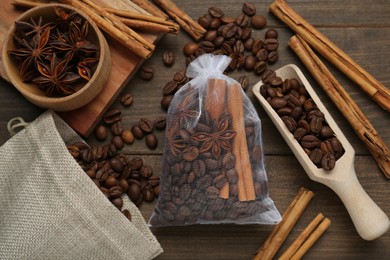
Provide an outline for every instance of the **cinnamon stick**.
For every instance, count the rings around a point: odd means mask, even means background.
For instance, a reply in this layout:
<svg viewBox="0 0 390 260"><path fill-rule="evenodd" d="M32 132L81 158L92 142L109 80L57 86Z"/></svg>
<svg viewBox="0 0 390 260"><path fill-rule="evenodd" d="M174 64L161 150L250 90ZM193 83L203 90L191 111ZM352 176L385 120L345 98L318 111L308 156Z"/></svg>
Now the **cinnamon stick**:
<svg viewBox="0 0 390 260"><path fill-rule="evenodd" d="M169 14L184 30L196 40L198 40L205 34L206 30L200 25L196 22L186 13L169 0L155 0L153 1L157 4Z"/></svg>
<svg viewBox="0 0 390 260"><path fill-rule="evenodd" d="M270 7L270 11L281 20L306 41L323 56L342 71L346 75L361 87L362 90L366 93L385 110L390 111L390 89L388 89L360 66L350 57L313 26L300 16L283 0L275 0Z"/></svg>
<svg viewBox="0 0 390 260"><path fill-rule="evenodd" d="M168 15L159 9L147 0L130 0L134 3L151 14L158 17L166 19L170 18L169 17Z"/></svg>
<svg viewBox="0 0 390 260"><path fill-rule="evenodd" d="M100 28L105 31L113 37L119 41L136 54L142 58L148 58L152 53L154 49L154 45L148 42L138 34L125 25L121 22L114 16L92 2L87 0L82 0L83 2L75 0L60 0L60 2L71 5L79 9L84 12L91 17Z"/></svg>
<svg viewBox="0 0 390 260"><path fill-rule="evenodd" d="M254 186L251 166L246 138L245 126L244 117L244 109L241 90L241 86L238 84L234 84L227 87L228 96L228 100L227 102L228 110L231 116L232 127L235 132L236 130L236 135L233 141L233 146L232 150L235 157L235 167L238 174L238 193L240 201L248 201L255 200L256 196ZM226 194L220 194L220 198L226 196ZM223 188L222 192L226 192Z"/></svg>
<svg viewBox="0 0 390 260"><path fill-rule="evenodd" d="M226 97L227 85L226 80L220 79L209 79L208 84L207 93L205 97L204 109L209 112L211 119L216 122L219 122L221 116L226 114L225 104L226 106L225 100L220 99ZM229 199L229 185L228 183L220 190L220 197L225 199Z"/></svg>
<svg viewBox="0 0 390 260"><path fill-rule="evenodd" d="M303 256L314 243L323 233L327 229L331 223L329 219L324 217L323 213L319 213L309 224L294 241L288 248L279 258L279 260L287 260L295 258L298 259Z"/></svg>
<svg viewBox="0 0 390 260"><path fill-rule="evenodd" d="M174 26L174 27L162 24L154 23L154 22L125 18L119 17L119 20L124 24L136 30L149 32L156 33L169 33L178 34L178 28Z"/></svg>
<svg viewBox="0 0 390 260"><path fill-rule="evenodd" d="M269 236L262 246L261 246L252 259L255 260L265 260L272 259L276 254L278 250L283 243L290 232L306 208L308 204L314 196L313 192L307 189L302 187L294 198L282 216L282 220L279 224L274 227Z"/></svg>
<svg viewBox="0 0 390 260"><path fill-rule="evenodd" d="M298 36L293 36L289 41L289 45L294 51L305 65L322 88L331 99L353 128L358 136L366 145L386 177L390 180L390 150L373 126L350 96L332 74L316 55L302 37Z"/></svg>
<svg viewBox="0 0 390 260"><path fill-rule="evenodd" d="M27 8L32 8L40 5L44 3L42 2L38 2L31 0L14 0L12 4L15 6Z"/></svg>

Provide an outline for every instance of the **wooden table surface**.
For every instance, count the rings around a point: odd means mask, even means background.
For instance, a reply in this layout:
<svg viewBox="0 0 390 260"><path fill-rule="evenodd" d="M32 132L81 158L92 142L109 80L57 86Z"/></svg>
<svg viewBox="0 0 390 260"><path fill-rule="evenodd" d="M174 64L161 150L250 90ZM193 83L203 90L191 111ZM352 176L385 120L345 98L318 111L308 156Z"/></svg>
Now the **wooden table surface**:
<svg viewBox="0 0 390 260"><path fill-rule="evenodd" d="M279 251L277 256L281 254L320 211L332 221L331 226L306 255L305 259L390 259L390 231L375 241L367 242L359 237L347 212L341 201L334 192L325 186L310 180L267 115L257 101L249 88L247 94L253 103L262 121L263 138L266 168L269 180L269 194L282 214L301 186L308 188L314 192L315 196ZM390 86L390 2L386 0L332 0L326 1L304 0L289 0L291 6L386 86ZM198 225L184 227L152 228L165 252L157 259L249 259L271 232L272 226L256 225ZM300 67L356 151L355 167L357 176L365 190L386 214L390 217L390 203L389 180L386 179L368 150L339 111L321 89L288 46L287 41L294 33L267 11L271 1L259 0L255 2L258 14L265 15L268 21L267 28L278 28L280 44L279 49L280 60L271 67L276 69L292 62ZM173 78L174 73L185 67L185 59L181 48L192 39L182 31L178 36L167 35L159 42L156 53L145 63L155 68L154 78L148 83L135 76L124 90L132 93L135 101L130 108L123 108L117 100L111 107L122 109L124 126L128 129L142 117L153 119L166 114L160 107L160 101L164 84ZM29 103L13 86L0 78L0 145L7 141L10 137L6 129L7 122L13 117L20 116L29 121L34 120L43 110ZM326 63L330 69L352 97L374 126L386 143L390 146L390 120L389 113L384 111L351 81L335 68ZM176 0L173 1L195 19L207 12L208 6L219 6L227 15L234 16L240 15L243 1L231 0L199 0L195 1ZM163 147L163 132L157 132L160 147L152 151L145 147L144 141L136 141L133 145L125 147L122 151L130 157L141 155L158 175L161 170L161 162ZM175 64L169 69L162 64L161 56L164 50L173 50L176 55ZM240 70L228 75L236 79L242 75L248 75L251 86L260 80L255 74ZM144 203L140 208L146 219L149 217L156 202L150 204ZM265 30L254 32L256 37L263 38ZM86 140L91 144L97 142L91 137Z"/></svg>

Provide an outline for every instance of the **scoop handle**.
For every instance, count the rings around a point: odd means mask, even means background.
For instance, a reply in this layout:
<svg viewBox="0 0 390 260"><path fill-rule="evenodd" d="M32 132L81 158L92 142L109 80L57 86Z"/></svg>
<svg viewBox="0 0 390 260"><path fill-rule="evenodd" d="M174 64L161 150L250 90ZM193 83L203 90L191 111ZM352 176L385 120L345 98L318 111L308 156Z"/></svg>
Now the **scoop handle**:
<svg viewBox="0 0 390 260"><path fill-rule="evenodd" d="M389 218L369 196L365 191L359 182L353 169L352 168L353 173L348 174L348 180L344 182L334 183L331 188L335 191L343 202L352 220L359 235L366 240L373 240L384 234L389 229L390 223Z"/></svg>

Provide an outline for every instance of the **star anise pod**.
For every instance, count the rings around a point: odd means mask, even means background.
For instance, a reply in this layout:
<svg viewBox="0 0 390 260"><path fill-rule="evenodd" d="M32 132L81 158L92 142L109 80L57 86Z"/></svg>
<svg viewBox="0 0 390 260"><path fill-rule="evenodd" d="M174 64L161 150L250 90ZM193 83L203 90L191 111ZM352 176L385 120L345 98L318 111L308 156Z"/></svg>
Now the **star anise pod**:
<svg viewBox="0 0 390 260"><path fill-rule="evenodd" d="M64 8L58 7L54 7L54 10L58 17L57 24L64 30L68 30L70 22L72 22L78 25L78 26L81 25L82 21L81 17L74 11L67 12Z"/></svg>
<svg viewBox="0 0 390 260"><path fill-rule="evenodd" d="M173 128L184 129L189 129L196 123L200 116L199 100L197 96L196 97L197 92L195 91L191 93L186 93L186 95L174 111L172 116L173 120L173 124L177 125Z"/></svg>
<svg viewBox="0 0 390 260"><path fill-rule="evenodd" d="M36 35L37 34L41 34L45 29L49 27L52 28L54 27L53 23L48 23L42 24L42 16L39 16L37 23L31 16L30 21L31 22L15 21L15 31L19 33L22 33L21 37L26 37L30 36L32 37Z"/></svg>
<svg viewBox="0 0 390 260"><path fill-rule="evenodd" d="M78 74L85 79L89 81L91 78L91 67L95 65L99 60L100 59L89 57L91 58L86 58L79 62L78 62L77 66Z"/></svg>
<svg viewBox="0 0 390 260"><path fill-rule="evenodd" d="M216 131L212 131L211 133L207 133L203 132L197 133L192 136L193 139L200 142L203 142L200 148L201 153L205 152L211 149L212 153L215 158L219 158L222 149L227 151L231 150L231 146L230 141L236 134L236 132L232 130L227 130L229 125L229 117L225 115L218 124Z"/></svg>
<svg viewBox="0 0 390 260"><path fill-rule="evenodd" d="M19 47L18 49L9 51L8 53L14 56L22 61L20 65L19 71L23 81L27 82L32 80L32 75L35 75L30 71L35 69L37 61L43 61L45 57L51 54L50 48L46 46L49 39L50 33L50 27L47 27L41 34L37 33L30 41L16 37L13 37L17 43Z"/></svg>
<svg viewBox="0 0 390 260"><path fill-rule="evenodd" d="M65 55L66 59L70 60L76 55L83 57L88 57L96 55L98 51L98 47L94 44L90 42L85 39L88 33L88 23L86 20L81 27L77 26L74 22L70 22L69 28L69 32L66 36L65 34L62 35L65 40L53 40L51 44L56 50L62 51L66 53Z"/></svg>
<svg viewBox="0 0 390 260"><path fill-rule="evenodd" d="M37 64L38 71L40 72L41 76L34 79L33 82L37 83L41 89L45 91L48 96L64 96L72 94L75 92L74 87L70 85L81 77L75 73L66 70L68 61L67 59L60 61L58 60L54 52L52 58L51 56L50 66L38 61Z"/></svg>

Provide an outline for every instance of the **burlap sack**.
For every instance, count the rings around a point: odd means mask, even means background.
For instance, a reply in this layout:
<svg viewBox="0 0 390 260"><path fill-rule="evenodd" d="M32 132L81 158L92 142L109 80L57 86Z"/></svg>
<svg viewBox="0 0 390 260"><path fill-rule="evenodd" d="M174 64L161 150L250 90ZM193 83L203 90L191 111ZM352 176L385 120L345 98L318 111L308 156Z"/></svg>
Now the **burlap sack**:
<svg viewBox="0 0 390 260"><path fill-rule="evenodd" d="M109 202L69 154L66 145L82 139L51 111L47 111L3 145L0 149L0 259L143 259L151 259L162 253L162 249L156 239L148 228L141 214L134 204L125 195L124 206L132 213L132 223L117 209Z"/></svg>

